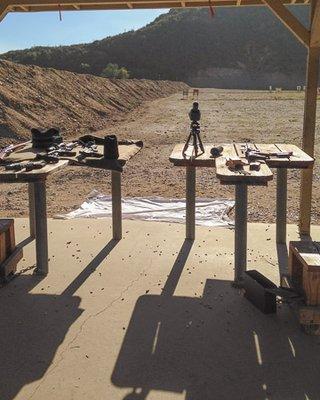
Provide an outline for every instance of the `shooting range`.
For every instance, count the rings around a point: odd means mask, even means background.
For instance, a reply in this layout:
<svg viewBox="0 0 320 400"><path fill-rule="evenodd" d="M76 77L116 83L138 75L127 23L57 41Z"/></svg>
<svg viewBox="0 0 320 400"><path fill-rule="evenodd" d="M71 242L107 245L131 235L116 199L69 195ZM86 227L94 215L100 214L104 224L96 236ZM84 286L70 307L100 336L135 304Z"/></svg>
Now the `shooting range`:
<svg viewBox="0 0 320 400"><path fill-rule="evenodd" d="M266 6L307 50L305 85L294 86L304 97L304 115L300 146L286 142L285 138L265 143L238 142L228 138L227 142L209 143L202 137L201 89L185 88L180 91L179 100L191 103L185 119L190 127L182 141L167 149L167 164L181 176L185 185L185 199L175 200L177 204L162 203L157 197L134 204L122 199L122 174L125 169L136 168L140 153L150 150L137 134L136 140L120 140L112 134L79 136L65 144L58 130L39 131L33 129L30 141L2 149L0 183L28 185L29 218L5 219L0 224L0 276L3 285L0 290L0 300L4 314L1 339L0 400L59 398L133 400L290 399L319 399L320 352L318 342L320 331L320 227L311 224L315 153L316 118L320 54L320 0L223 0L219 1L99 0L72 1L66 0L4 0L0 6L0 22L9 13L87 11L206 7L213 13L221 7ZM70 168L79 170L85 168L102 174L109 173L111 192L106 206L99 209L99 197L64 216L65 220L47 218L47 200L52 174L68 175ZM211 224L205 224L209 214L198 210L200 223L197 227L197 177L202 169L208 169L220 184L234 189L234 226L224 217ZM269 196L277 217L274 224L248 223L251 190L267 187L274 179L277 190ZM289 175L294 170L300 175L299 226L287 224ZM310 20L307 28L286 6L310 6ZM101 218L108 207L109 218L87 219L89 206ZM283 88L266 86L266 93L280 95ZM171 207L175 207L182 223L177 225Z"/></svg>

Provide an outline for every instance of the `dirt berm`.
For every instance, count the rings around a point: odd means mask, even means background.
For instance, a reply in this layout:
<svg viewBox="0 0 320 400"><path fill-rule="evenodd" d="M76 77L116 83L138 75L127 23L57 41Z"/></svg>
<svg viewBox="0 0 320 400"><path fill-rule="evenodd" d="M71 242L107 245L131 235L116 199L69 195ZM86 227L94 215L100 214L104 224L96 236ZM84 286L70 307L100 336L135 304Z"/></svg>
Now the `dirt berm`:
<svg viewBox="0 0 320 400"><path fill-rule="evenodd" d="M35 66L27 66L0 60L0 146L9 142L22 140L30 137L30 127L58 127L66 138L106 128L121 119L124 114L138 106L145 101L167 96L188 86L180 82L143 80L130 79L122 80L102 78L90 75L80 74L52 69L46 69Z"/></svg>

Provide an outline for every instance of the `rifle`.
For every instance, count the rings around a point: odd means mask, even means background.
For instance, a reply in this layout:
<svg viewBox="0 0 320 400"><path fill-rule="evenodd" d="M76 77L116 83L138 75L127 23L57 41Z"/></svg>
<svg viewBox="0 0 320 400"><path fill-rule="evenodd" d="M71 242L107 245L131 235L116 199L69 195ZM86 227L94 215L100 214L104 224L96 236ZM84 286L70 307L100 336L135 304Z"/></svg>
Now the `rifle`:
<svg viewBox="0 0 320 400"><path fill-rule="evenodd" d="M11 154L11 153L21 149L26 145L30 143L29 140L28 142L20 143L15 145L13 144L3 147L0 151L0 161L5 161L3 160Z"/></svg>

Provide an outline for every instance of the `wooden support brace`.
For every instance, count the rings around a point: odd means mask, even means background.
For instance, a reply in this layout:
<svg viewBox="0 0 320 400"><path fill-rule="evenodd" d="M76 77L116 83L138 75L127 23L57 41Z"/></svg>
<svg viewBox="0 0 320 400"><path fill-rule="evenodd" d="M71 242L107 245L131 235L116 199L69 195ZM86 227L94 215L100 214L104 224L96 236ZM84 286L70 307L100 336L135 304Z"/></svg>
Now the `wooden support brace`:
<svg viewBox="0 0 320 400"><path fill-rule="evenodd" d="M314 13L311 28L311 34L310 47L319 47L320 45L320 0L316 0L313 12Z"/></svg>
<svg viewBox="0 0 320 400"><path fill-rule="evenodd" d="M310 33L306 27L278 0L263 0L270 9L283 23L298 39L302 43L309 48L310 40Z"/></svg>
<svg viewBox="0 0 320 400"><path fill-rule="evenodd" d="M8 5L8 4L6 1L4 4L0 4L0 22L4 19L9 10Z"/></svg>

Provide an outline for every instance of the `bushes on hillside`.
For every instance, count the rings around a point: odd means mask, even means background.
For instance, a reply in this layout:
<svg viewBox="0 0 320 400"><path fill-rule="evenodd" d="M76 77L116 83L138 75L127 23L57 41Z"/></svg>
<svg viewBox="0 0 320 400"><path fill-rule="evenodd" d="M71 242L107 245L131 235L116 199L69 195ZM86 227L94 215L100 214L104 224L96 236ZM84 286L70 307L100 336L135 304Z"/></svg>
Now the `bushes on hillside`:
<svg viewBox="0 0 320 400"><path fill-rule="evenodd" d="M102 77L108 78L127 79L129 78L129 73L126 68L122 67L120 68L117 64L109 63L106 68L104 68L101 74Z"/></svg>

